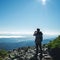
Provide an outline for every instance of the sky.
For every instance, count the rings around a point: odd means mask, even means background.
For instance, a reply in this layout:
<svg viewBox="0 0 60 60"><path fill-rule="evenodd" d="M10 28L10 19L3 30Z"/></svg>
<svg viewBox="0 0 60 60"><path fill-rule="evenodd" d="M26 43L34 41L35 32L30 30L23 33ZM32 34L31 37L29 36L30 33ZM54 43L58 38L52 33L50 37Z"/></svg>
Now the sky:
<svg viewBox="0 0 60 60"><path fill-rule="evenodd" d="M33 34L34 31L38 28L42 29L41 30L44 34L48 34L52 35L55 34L53 35L58 34L60 34L60 0L0 0L0 34L6 34L10 33L13 34Z"/></svg>

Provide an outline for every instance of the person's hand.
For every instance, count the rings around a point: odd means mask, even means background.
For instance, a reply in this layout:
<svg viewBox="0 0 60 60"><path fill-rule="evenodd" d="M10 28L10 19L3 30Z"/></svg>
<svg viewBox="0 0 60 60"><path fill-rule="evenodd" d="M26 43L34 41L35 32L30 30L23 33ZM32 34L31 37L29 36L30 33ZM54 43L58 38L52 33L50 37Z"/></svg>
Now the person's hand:
<svg viewBox="0 0 60 60"><path fill-rule="evenodd" d="M36 31L33 33L36 34L38 32Z"/></svg>
<svg viewBox="0 0 60 60"><path fill-rule="evenodd" d="M36 31L35 31L36 33L38 32Z"/></svg>
<svg viewBox="0 0 60 60"><path fill-rule="evenodd" d="M36 36L37 32L36 30L33 35L34 36Z"/></svg>

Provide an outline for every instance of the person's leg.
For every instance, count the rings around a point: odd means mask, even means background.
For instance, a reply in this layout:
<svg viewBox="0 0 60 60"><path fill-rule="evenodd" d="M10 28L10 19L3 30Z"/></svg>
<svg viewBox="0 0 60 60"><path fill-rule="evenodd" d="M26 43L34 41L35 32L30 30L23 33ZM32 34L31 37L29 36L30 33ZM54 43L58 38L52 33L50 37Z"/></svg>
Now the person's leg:
<svg viewBox="0 0 60 60"><path fill-rule="evenodd" d="M42 44L40 43L38 44L40 49L40 54L42 50Z"/></svg>
<svg viewBox="0 0 60 60"><path fill-rule="evenodd" d="M36 56L38 53L38 44L36 42Z"/></svg>
<svg viewBox="0 0 60 60"><path fill-rule="evenodd" d="M39 44L40 50L40 60L42 60L42 44L41 43Z"/></svg>

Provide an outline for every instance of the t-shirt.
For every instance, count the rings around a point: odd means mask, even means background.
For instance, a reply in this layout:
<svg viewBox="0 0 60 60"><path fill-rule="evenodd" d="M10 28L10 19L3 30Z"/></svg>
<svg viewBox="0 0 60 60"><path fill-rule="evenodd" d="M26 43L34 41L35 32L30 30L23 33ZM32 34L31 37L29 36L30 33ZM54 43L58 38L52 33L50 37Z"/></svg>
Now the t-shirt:
<svg viewBox="0 0 60 60"><path fill-rule="evenodd" d="M34 34L35 38L36 43L37 42L41 42L43 37L41 36L43 35L42 32L35 32Z"/></svg>

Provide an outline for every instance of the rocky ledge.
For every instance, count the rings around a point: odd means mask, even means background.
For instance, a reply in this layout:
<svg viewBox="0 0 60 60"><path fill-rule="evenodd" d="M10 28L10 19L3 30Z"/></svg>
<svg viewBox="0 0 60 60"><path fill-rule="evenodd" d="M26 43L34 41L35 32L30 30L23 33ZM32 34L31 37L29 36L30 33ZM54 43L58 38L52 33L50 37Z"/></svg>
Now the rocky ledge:
<svg viewBox="0 0 60 60"><path fill-rule="evenodd" d="M23 47L21 48L14 49L10 51L8 51L8 56L3 59L4 60L40 60L40 54L39 52L37 58L35 55L35 51L36 51L35 47ZM42 60L52 60L52 58L47 51L45 47L43 50L43 54L41 55L43 55Z"/></svg>

